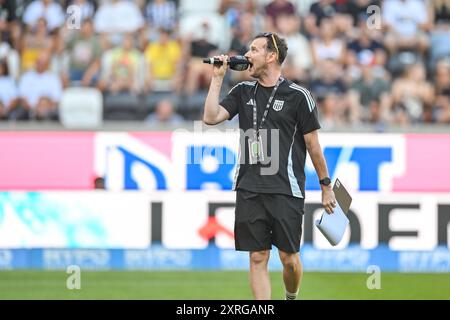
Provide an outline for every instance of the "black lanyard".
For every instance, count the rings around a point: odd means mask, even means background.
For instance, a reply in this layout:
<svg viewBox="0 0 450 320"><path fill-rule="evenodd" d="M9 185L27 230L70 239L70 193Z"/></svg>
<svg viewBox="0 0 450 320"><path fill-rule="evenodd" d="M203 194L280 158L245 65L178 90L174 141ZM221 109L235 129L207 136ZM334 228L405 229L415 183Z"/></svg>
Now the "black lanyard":
<svg viewBox="0 0 450 320"><path fill-rule="evenodd" d="M266 105L264 113L259 126L258 128L257 123L257 111L256 96L256 92L258 85L258 81L256 84L254 91L253 115L253 128L255 132L255 138L259 138L259 132L263 125L265 121L269 111L271 103L280 84L284 79L281 76L274 87Z"/></svg>

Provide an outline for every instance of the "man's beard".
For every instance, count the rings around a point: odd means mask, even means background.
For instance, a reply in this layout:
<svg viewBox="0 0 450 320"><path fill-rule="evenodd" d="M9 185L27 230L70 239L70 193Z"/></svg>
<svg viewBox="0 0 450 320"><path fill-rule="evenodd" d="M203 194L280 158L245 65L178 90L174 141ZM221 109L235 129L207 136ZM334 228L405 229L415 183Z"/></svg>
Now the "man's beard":
<svg viewBox="0 0 450 320"><path fill-rule="evenodd" d="M262 77L266 75L267 71L267 67L266 67L263 66L256 69L256 67L250 74L250 76L256 79L260 79Z"/></svg>

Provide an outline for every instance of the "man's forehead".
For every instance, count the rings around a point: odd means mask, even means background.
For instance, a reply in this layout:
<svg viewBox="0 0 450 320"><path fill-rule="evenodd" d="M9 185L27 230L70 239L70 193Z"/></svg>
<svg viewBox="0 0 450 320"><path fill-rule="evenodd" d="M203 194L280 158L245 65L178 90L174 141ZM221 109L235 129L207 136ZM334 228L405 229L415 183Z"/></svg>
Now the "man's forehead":
<svg viewBox="0 0 450 320"><path fill-rule="evenodd" d="M249 46L253 47L260 48L266 48L264 47L268 44L267 43L266 39L262 37L263 38L258 38L252 41L251 45Z"/></svg>

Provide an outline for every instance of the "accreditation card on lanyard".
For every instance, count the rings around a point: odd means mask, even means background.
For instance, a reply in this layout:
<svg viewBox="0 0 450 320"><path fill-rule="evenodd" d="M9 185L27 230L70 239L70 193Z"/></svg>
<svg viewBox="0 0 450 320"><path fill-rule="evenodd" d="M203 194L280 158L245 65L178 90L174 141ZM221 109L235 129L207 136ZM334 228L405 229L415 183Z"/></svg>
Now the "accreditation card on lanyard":
<svg viewBox="0 0 450 320"><path fill-rule="evenodd" d="M279 86L284 79L280 77L272 91L265 108L263 116L260 123L259 128L257 125L257 111L256 96L256 92L258 85L257 81L254 91L253 116L253 124L254 134L253 138L249 138L248 142L249 156L249 164L256 164L264 161L264 148L262 140L260 136L260 130L263 126L268 114L272 101Z"/></svg>

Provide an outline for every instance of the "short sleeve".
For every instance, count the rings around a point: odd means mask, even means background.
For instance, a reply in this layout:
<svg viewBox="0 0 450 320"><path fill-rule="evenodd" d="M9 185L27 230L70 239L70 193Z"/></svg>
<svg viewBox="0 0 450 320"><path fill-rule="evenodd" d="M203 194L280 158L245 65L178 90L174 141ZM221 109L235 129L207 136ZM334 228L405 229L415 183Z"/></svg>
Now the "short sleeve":
<svg viewBox="0 0 450 320"><path fill-rule="evenodd" d="M304 135L321 128L319 123L318 116L318 112L317 108L316 103L313 98L309 91L306 91L303 95L302 93L303 99L300 100L300 105L298 111L298 121L300 125L299 129L300 129L303 134Z"/></svg>
<svg viewBox="0 0 450 320"><path fill-rule="evenodd" d="M233 119L236 114L238 114L240 101L241 90L241 86L242 85L238 84L237 85L233 87L225 97L220 103L220 105L226 109L230 115L228 119L229 120Z"/></svg>

